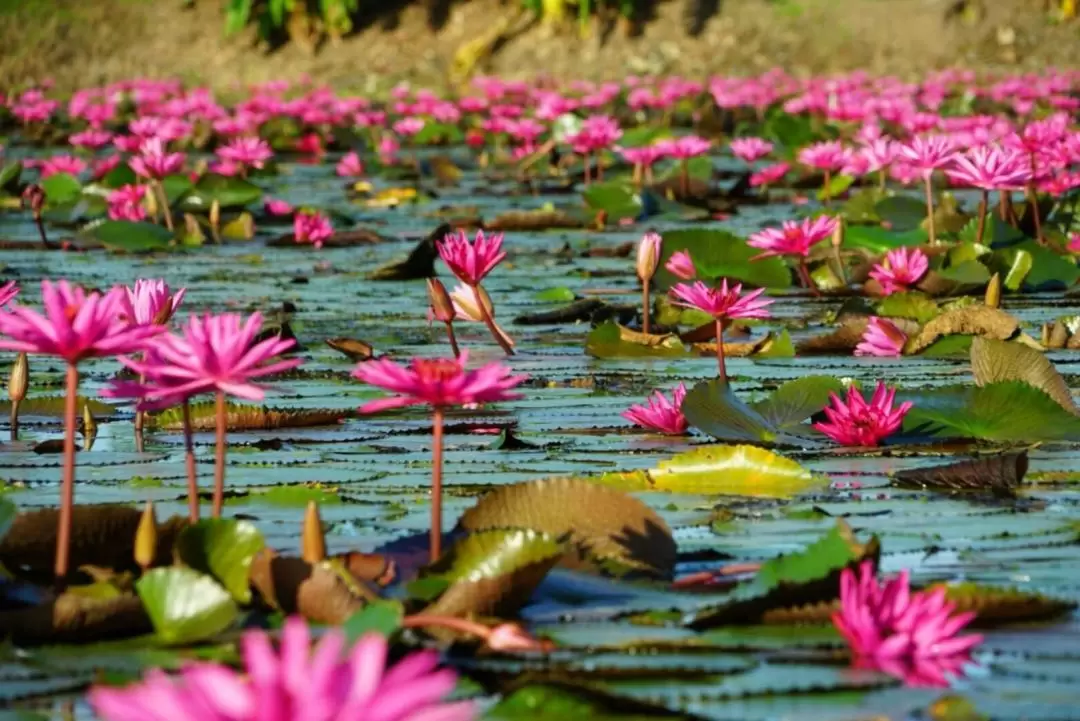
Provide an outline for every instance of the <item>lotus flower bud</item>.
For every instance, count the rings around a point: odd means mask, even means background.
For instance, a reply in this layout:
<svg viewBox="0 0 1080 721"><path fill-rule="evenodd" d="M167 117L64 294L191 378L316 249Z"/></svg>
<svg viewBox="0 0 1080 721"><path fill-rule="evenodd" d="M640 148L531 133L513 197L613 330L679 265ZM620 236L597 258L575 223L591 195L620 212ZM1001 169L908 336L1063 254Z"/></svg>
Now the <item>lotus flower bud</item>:
<svg viewBox="0 0 1080 721"><path fill-rule="evenodd" d="M134 546L134 558L137 564L145 571L154 561L158 541L157 532L157 524L155 510L151 501L147 501L136 531Z"/></svg>
<svg viewBox="0 0 1080 721"><path fill-rule="evenodd" d="M428 294L432 310L436 319L445 323L452 322L456 314L453 303L444 285L436 278L428 278L427 282Z"/></svg>
<svg viewBox="0 0 1080 721"><path fill-rule="evenodd" d="M24 190L21 196L21 203L23 207L31 209L36 219L40 218L46 199L46 194L44 190L40 185L34 184L30 184Z"/></svg>
<svg viewBox="0 0 1080 721"><path fill-rule="evenodd" d="M88 404L84 404L83 413L83 424L82 431L84 442L85 450L90 451L96 438L97 430L97 423L91 412Z"/></svg>
<svg viewBox="0 0 1080 721"><path fill-rule="evenodd" d="M636 268L638 277L644 282L651 280L658 267L661 254L662 238L658 233L648 232L643 237L638 246Z"/></svg>
<svg viewBox="0 0 1080 721"><path fill-rule="evenodd" d="M24 400L28 392L29 378L28 355L24 352L20 352L17 356L10 372L8 387L8 393L9 399L13 404L17 404Z"/></svg>
<svg viewBox="0 0 1080 721"><path fill-rule="evenodd" d="M843 244L845 234L844 223L841 218L837 218L837 220L831 239L832 246L838 250Z"/></svg>
<svg viewBox="0 0 1080 721"><path fill-rule="evenodd" d="M306 509L303 523L301 541L301 557L308 563L315 564L325 560L326 556L325 538L316 501L310 501Z"/></svg>
<svg viewBox="0 0 1080 721"><path fill-rule="evenodd" d="M992 308L1000 308L1002 289L1002 281L999 273L995 273L988 283L985 293L985 305Z"/></svg>
<svg viewBox="0 0 1080 721"><path fill-rule="evenodd" d="M220 212L221 208L219 200L216 197L212 202L209 211L209 220L211 227L215 229L219 227L220 223Z"/></svg>

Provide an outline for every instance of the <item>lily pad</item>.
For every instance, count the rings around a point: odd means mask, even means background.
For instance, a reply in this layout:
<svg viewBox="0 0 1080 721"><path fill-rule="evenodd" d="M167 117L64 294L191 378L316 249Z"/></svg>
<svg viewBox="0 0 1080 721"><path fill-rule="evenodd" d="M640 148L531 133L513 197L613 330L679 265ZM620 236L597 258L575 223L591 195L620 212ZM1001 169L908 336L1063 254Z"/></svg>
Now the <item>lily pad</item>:
<svg viewBox="0 0 1080 721"><path fill-rule="evenodd" d="M754 286L781 289L790 287L792 282L791 271L782 259L774 257L751 261L760 251L747 245L746 240L727 231L707 229L683 229L664 233L662 257L655 279L658 289L666 290L681 280L668 271L664 266L673 253L681 250L689 252L701 277L708 280L724 278Z"/></svg>
<svg viewBox="0 0 1080 721"><path fill-rule="evenodd" d="M789 498L815 485L812 474L796 462L765 449L746 445L716 445L696 448L660 462L657 467L647 472L656 489L673 492L701 494L727 494L762 497Z"/></svg>
<svg viewBox="0 0 1080 721"><path fill-rule="evenodd" d="M194 186L181 197L179 206L183 212L197 212L208 213L215 199L221 209L229 209L240 208L256 202L262 198L263 192L260 187L242 178L209 173L202 176Z"/></svg>
<svg viewBox="0 0 1080 721"><path fill-rule="evenodd" d="M404 616L404 608L400 602L391 600L379 600L371 602L361 610L352 615L344 624L343 629L350 643L355 641L367 634L374 633L387 637L391 636L399 630Z"/></svg>
<svg viewBox="0 0 1080 721"><path fill-rule="evenodd" d="M110 250L132 253L146 253L168 249L174 238L174 234L164 227L150 222L119 220L103 220L89 225L82 230L82 234L96 240Z"/></svg>
<svg viewBox="0 0 1080 721"><path fill-rule="evenodd" d="M686 347L677 335L672 334L658 335L650 335L630 330L614 322L608 321L594 328L586 338L585 349L588 355L599 358L674 357L680 357L688 354Z"/></svg>
<svg viewBox="0 0 1080 721"><path fill-rule="evenodd" d="M1067 383L1044 353L1019 343L1003 341L980 337L975 337L972 342L971 351L972 370L977 385L1015 380L1024 382L1043 391L1057 402L1067 411L1075 415L1080 415L1080 410L1077 406Z"/></svg>
<svg viewBox="0 0 1080 721"><path fill-rule="evenodd" d="M217 518L219 519L204 519L184 529L177 538L176 555L180 561L194 570L210 575L218 580L238 603L247 604L252 599L249 579L251 566L254 558L264 547L263 536L251 522Z"/></svg>
<svg viewBox="0 0 1080 721"><path fill-rule="evenodd" d="M229 592L209 576L189 568L179 567L154 568L142 576L136 583L136 589L152 621L158 637L167 644L182 645L209 639L230 627L237 619L239 611Z"/></svg>

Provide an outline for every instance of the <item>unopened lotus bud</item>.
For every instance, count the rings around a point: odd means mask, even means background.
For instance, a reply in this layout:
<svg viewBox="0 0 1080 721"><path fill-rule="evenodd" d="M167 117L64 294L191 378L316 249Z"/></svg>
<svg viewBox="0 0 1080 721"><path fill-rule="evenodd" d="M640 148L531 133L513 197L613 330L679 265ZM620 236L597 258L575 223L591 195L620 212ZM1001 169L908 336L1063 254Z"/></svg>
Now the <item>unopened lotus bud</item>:
<svg viewBox="0 0 1080 721"><path fill-rule="evenodd" d="M326 557L326 546L318 507L316 501L310 501L306 509L303 522L301 542L301 557L307 562L313 564L323 561Z"/></svg>
<svg viewBox="0 0 1080 721"><path fill-rule="evenodd" d="M158 540L156 516L152 501L147 501L136 531L134 546L134 558L137 564L144 570L150 567L155 559Z"/></svg>
<svg viewBox="0 0 1080 721"><path fill-rule="evenodd" d="M8 387L8 393L9 399L13 404L17 404L24 400L27 394L29 385L29 376L28 357L25 352L20 352L17 356L10 372Z"/></svg>
<svg viewBox="0 0 1080 721"><path fill-rule="evenodd" d="M838 249L843 245L845 231L844 228L844 221L838 217L837 220L834 231L831 238L831 242L834 248Z"/></svg>
<svg viewBox="0 0 1080 721"><path fill-rule="evenodd" d="M46 199L46 194L43 188L36 184L30 184L24 190L21 196L21 203L23 207L31 209L34 215L35 219L39 218L43 209Z"/></svg>
<svg viewBox="0 0 1080 721"><path fill-rule="evenodd" d="M658 268L662 247L662 239L659 234L651 231L644 235L638 246L636 268L638 277L644 282L651 280Z"/></svg>
<svg viewBox="0 0 1080 721"><path fill-rule="evenodd" d="M82 433L84 440L84 446L87 451L91 450L97 434L97 424L88 404L84 404L83 413L83 422Z"/></svg>
<svg viewBox="0 0 1080 721"><path fill-rule="evenodd" d="M453 321L456 315L453 303L444 285L436 278L427 278L427 284L428 294L431 307L435 318L440 321L445 323Z"/></svg>
<svg viewBox="0 0 1080 721"><path fill-rule="evenodd" d="M144 204L148 214L152 216L156 217L158 213L158 200L155 192L147 192L144 196Z"/></svg>
<svg viewBox="0 0 1080 721"><path fill-rule="evenodd" d="M995 273L991 278L987 286L985 294L985 305L994 308L999 308L1001 303L1002 283L1001 278L999 273Z"/></svg>

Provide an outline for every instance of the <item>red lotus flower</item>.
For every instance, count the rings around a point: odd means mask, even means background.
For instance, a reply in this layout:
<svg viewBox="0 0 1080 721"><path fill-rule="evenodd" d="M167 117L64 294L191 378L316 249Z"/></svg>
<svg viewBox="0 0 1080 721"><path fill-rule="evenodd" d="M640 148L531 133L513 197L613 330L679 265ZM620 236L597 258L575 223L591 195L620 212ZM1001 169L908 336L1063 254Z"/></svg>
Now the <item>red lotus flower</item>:
<svg viewBox="0 0 1080 721"><path fill-rule="evenodd" d="M681 283L674 286L670 292L678 299L674 304L686 307L697 308L719 320L766 318L771 314L765 309L775 301L771 299L757 300L766 290L762 288L749 292L743 297L741 284L734 284L729 288L727 279L723 279L720 288L711 288L701 281L697 281L690 285Z"/></svg>
<svg viewBox="0 0 1080 721"><path fill-rule="evenodd" d="M805 259L809 254L811 246L833 235L838 223L836 218L828 216L819 216L812 219L807 219L800 222L792 221L784 221L780 228L768 228L750 236L747 244L763 251L751 259L756 260L768 257L789 255Z"/></svg>
<svg viewBox="0 0 1080 721"><path fill-rule="evenodd" d="M688 427L688 422L680 409L686 394L685 384L680 383L674 390L670 401L661 391L656 391L647 398L646 405L633 405L622 413L622 417L638 426L664 434L677 435L684 434Z"/></svg>
<svg viewBox="0 0 1080 721"><path fill-rule="evenodd" d="M914 404L906 401L893 409L896 390L887 388L883 382L879 382L871 401L867 402L856 387L849 387L846 400L830 392L831 407L823 409L828 422L813 423L813 428L817 429L841 445L856 447L871 447L879 445L882 440L900 428L904 417Z"/></svg>
<svg viewBox="0 0 1080 721"><path fill-rule="evenodd" d="M883 263L876 264L868 275L879 283L885 295L890 295L894 293L904 291L915 285L928 272L929 264L927 256L917 248L901 247L888 252Z"/></svg>

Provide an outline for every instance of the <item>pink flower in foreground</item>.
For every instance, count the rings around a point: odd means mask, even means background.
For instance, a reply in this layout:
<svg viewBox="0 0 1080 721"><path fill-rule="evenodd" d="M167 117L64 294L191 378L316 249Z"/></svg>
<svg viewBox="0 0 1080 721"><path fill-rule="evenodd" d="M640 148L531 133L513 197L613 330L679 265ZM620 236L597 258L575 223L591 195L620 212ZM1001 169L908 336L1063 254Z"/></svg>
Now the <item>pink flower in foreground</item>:
<svg viewBox="0 0 1080 721"><path fill-rule="evenodd" d="M125 185L113 191L107 196L108 211L108 218L115 220L142 221L148 214L143 202L148 187L136 185Z"/></svg>
<svg viewBox="0 0 1080 721"><path fill-rule="evenodd" d="M137 279L133 287L125 287L124 309L122 313L124 320L137 325L166 324L181 303L186 292L183 288L172 294L167 283L161 279Z"/></svg>
<svg viewBox="0 0 1080 721"><path fill-rule="evenodd" d="M43 280L41 284L45 315L18 304L12 306L9 313L0 313L0 333L6 338L0 338L0 349L60 357L70 364L76 364L87 357L120 355L144 350L152 338L165 329L154 326L132 326L121 319L125 292L117 286L103 295L99 293L86 293L83 289L71 286L66 280L56 281Z"/></svg>
<svg viewBox="0 0 1080 721"><path fill-rule="evenodd" d="M823 171L834 172L841 170L848 163L849 150L837 141L825 141L812 144L801 149L797 155L798 162L806 166Z"/></svg>
<svg viewBox="0 0 1080 721"><path fill-rule="evenodd" d="M302 244L311 244L320 249L325 241L333 235L333 228L329 219L317 212L300 211L295 214L293 225L295 242Z"/></svg>
<svg viewBox="0 0 1080 721"><path fill-rule="evenodd" d="M358 380L399 394L367 403L360 408L361 413L369 413L412 405L429 405L436 408L477 403L487 403L520 398L521 395L509 391L527 380L527 375L512 375L509 368L498 363L492 363L473 371L465 370L468 354L464 349L458 359L432 359L414 358L407 367L388 360L371 360L360 363L351 374Z"/></svg>
<svg viewBox="0 0 1080 721"><path fill-rule="evenodd" d="M859 356L890 357L898 357L902 355L902 350L907 340L907 335L892 322L884 318L875 316L868 319L867 327L854 351L854 355Z"/></svg>
<svg viewBox="0 0 1080 721"><path fill-rule="evenodd" d="M364 636L345 654L346 636L340 628L329 628L313 646L305 620L291 616L284 624L280 648L275 652L269 634L261 630L246 631L241 641L241 654L245 668L243 674L218 663L201 661L188 664L174 678L159 669L151 669L140 682L124 688L93 687L88 699L96 714L105 721L145 721L149 719L176 721L347 721L370 718L382 721L471 721L478 715L472 702L443 703L443 699L453 690L457 678L452 670L438 670L438 655L433 651L422 651L408 655L394 666L387 667L388 643L382 635L372 633Z"/></svg>
<svg viewBox="0 0 1080 721"><path fill-rule="evenodd" d="M477 234L474 242L470 242L466 233L462 231L448 234L436 242L436 248L441 258L458 279L470 286L477 286L493 268L506 257L506 253L501 250L504 236L500 233L486 235L481 229Z"/></svg>
<svg viewBox="0 0 1080 721"><path fill-rule="evenodd" d="M734 284L729 288L727 279L723 279L720 288L713 288L698 280L691 285L680 283L672 287L671 292L677 299L674 304L679 306L696 308L711 315L718 320L766 318L771 314L765 309L775 301L771 299L758 299L765 291L764 287L748 292L745 296L741 296L742 284Z"/></svg>
<svg viewBox="0 0 1080 721"><path fill-rule="evenodd" d="M938 135L916 137L906 144L901 144L898 149L898 157L921 178L926 179L936 170L950 165L956 156L954 143L948 136Z"/></svg>
<svg viewBox="0 0 1080 721"><path fill-rule="evenodd" d="M873 562L867 560L860 565L858 573L846 568L841 575L840 610L832 615L832 621L848 643L857 662L901 675L916 685L942 685L944 673L957 671L969 652L984 639L980 634L958 634L977 615L973 612L955 613L956 605L946 600L946 588L939 587L932 591L912 592L909 586L909 571L902 571L899 576L881 584L877 581ZM924 667L925 660L957 660L940 668Z"/></svg>
<svg viewBox="0 0 1080 721"><path fill-rule="evenodd" d="M751 174L749 181L750 187L759 187L771 185L783 179L790 170L790 164L783 162L779 162L767 166Z"/></svg>
<svg viewBox="0 0 1080 721"><path fill-rule="evenodd" d="M696 276L696 268L689 252L683 250L672 253L665 265L666 269L673 274L683 280L693 280Z"/></svg>
<svg viewBox="0 0 1080 721"><path fill-rule="evenodd" d="M656 391L647 398L647 405L633 405L622 413L622 417L638 426L664 434L677 435L685 434L689 424L680 409L686 394L685 384L680 383L674 390L670 401L661 391Z"/></svg>
<svg viewBox="0 0 1080 721"><path fill-rule="evenodd" d="M871 447L879 445L882 440L900 428L904 417L912 406L912 402L904 402L894 409L893 405L896 390L887 388L880 380L869 404L854 385L848 389L846 401L834 393L830 393L831 406L823 409L828 421L815 423L813 427L841 445L856 447Z"/></svg>
<svg viewBox="0 0 1080 721"><path fill-rule="evenodd" d="M868 275L879 283L885 296L898 292L902 292L915 285L928 272L929 264L927 256L918 248L901 247L887 252L884 262L876 264Z"/></svg>
<svg viewBox="0 0 1080 721"><path fill-rule="evenodd" d="M834 234L838 222L835 217L819 216L812 219L806 219L800 222L792 221L784 221L780 228L769 228L749 236L748 245L763 251L751 259L754 260L774 256L790 255L805 258L809 255L810 247Z"/></svg>
<svg viewBox="0 0 1080 721"><path fill-rule="evenodd" d="M751 164L760 159L768 155L774 149L774 145L770 142L758 137L746 137L733 140L729 143L729 147L733 155L747 163Z"/></svg>
<svg viewBox="0 0 1080 721"><path fill-rule="evenodd" d="M341 177L357 177L364 175L364 166L359 156L356 152L349 152L340 159L335 168L336 174Z"/></svg>
<svg viewBox="0 0 1080 721"><path fill-rule="evenodd" d="M129 165L138 176L159 181L168 175L176 173L184 166L184 154L177 152L167 152L164 142L159 138L151 138L141 143L139 155L129 159Z"/></svg>
<svg viewBox="0 0 1080 721"><path fill-rule="evenodd" d="M294 211L293 206L284 200L269 198L264 203L264 210L268 215L279 216L291 215Z"/></svg>
<svg viewBox="0 0 1080 721"><path fill-rule="evenodd" d="M947 177L955 184L986 190L1016 190L1024 188L1032 178L1031 165L1027 156L1020 152L1012 149L1003 149L991 146L980 146L969 150L966 154L954 156L953 165L945 170Z"/></svg>
<svg viewBox="0 0 1080 721"><path fill-rule="evenodd" d="M12 280L0 286L0 307L6 306L7 304L17 296L20 290L17 285L16 281Z"/></svg>
<svg viewBox="0 0 1080 721"><path fill-rule="evenodd" d="M164 334L151 344L145 360L122 358L121 363L148 379L145 384L117 381L103 395L114 397L141 397L140 409L151 410L172 405L180 399L206 392L214 391L253 401L263 400L266 388L251 381L294 368L302 363L301 359L274 359L294 346L296 341L275 336L256 342L262 326L262 315L256 311L244 321L239 314L192 316L180 330L180 335Z"/></svg>
<svg viewBox="0 0 1080 721"><path fill-rule="evenodd" d="M269 144L261 138L252 136L237 137L225 145L218 148L216 152L217 156L227 163L231 163L246 168L262 169L269 159L273 156L273 152Z"/></svg>

